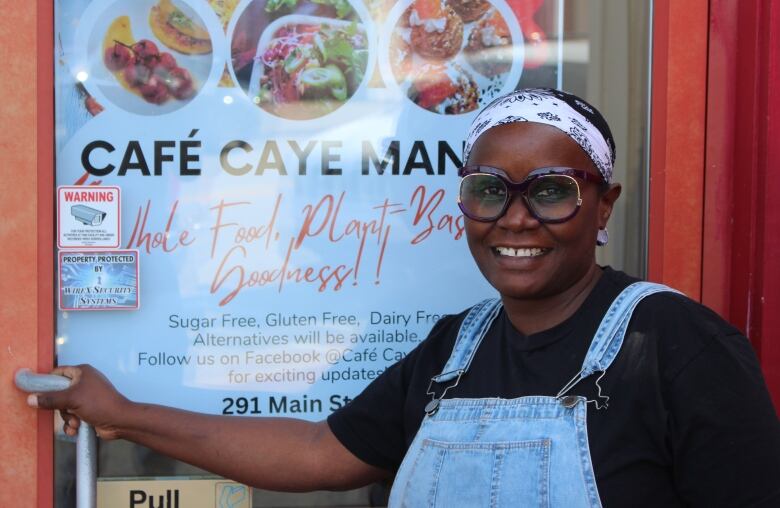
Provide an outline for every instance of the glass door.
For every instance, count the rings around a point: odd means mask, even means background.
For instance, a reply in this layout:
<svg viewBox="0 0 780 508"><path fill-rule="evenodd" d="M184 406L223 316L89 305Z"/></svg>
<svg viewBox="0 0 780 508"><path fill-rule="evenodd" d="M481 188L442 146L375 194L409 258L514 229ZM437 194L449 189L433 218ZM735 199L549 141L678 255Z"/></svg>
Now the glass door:
<svg viewBox="0 0 780 508"><path fill-rule="evenodd" d="M474 267L463 237L463 220L454 201L464 133L478 110L499 95L521 87L557 87L579 94L603 109L619 146L615 175L625 190L610 224L611 243L600 252L600 261L638 276L644 273L644 253L650 2L535 0L388 0L59 0L55 1L57 242L57 364L93 363L130 399L215 414L258 417L283 416L318 421L343 405L423 339L440 315L460 311L493 292ZM123 440L99 443L99 506L288 506L384 506L389 485L373 485L355 491L288 494L251 490ZM72 441L56 431L56 506L73 506Z"/></svg>

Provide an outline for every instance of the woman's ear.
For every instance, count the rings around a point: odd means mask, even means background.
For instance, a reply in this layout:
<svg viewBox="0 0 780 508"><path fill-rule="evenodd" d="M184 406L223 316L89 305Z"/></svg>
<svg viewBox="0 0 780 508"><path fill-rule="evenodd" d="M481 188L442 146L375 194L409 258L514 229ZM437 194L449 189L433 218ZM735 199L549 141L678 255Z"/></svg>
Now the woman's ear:
<svg viewBox="0 0 780 508"><path fill-rule="evenodd" d="M618 183L613 183L605 190L600 193L599 210L599 228L603 229L607 227L607 223L611 215L614 204L619 197L622 191L622 186Z"/></svg>

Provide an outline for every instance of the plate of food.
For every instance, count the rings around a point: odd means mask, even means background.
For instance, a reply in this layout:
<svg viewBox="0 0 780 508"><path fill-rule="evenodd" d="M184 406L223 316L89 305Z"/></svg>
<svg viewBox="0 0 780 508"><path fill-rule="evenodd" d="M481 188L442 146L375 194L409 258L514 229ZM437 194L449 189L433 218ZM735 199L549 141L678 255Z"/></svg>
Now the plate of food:
<svg viewBox="0 0 780 508"><path fill-rule="evenodd" d="M405 0L396 5L387 19L380 42L380 69L385 77L385 82L398 87L404 96L421 108L434 113L449 115L465 114L477 110L499 96L513 89L519 80L523 65L523 36L516 18L503 0Z"/></svg>
<svg viewBox="0 0 780 508"><path fill-rule="evenodd" d="M283 15L269 23L260 36L247 92L252 102L266 111L278 117L296 120L307 120L321 117L334 111L350 100L364 83L369 60L368 36L363 24L356 21L298 14Z"/></svg>
<svg viewBox="0 0 780 508"><path fill-rule="evenodd" d="M110 102L130 112L145 115L159 115L177 110L193 99L208 79L214 62L212 40L205 23L190 5L181 0L137 0L132 2L114 2L99 15L90 33L88 45L89 78L84 82L85 86L95 88Z"/></svg>

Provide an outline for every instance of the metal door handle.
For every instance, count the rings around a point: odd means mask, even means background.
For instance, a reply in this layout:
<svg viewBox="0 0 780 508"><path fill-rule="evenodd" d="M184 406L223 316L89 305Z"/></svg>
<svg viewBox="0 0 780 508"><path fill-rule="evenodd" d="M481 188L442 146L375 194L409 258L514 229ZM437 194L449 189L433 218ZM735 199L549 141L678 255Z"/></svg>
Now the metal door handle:
<svg viewBox="0 0 780 508"><path fill-rule="evenodd" d="M77 508L96 508L96 496L97 442L95 432L91 425L81 420L78 432L77 443L77 462L76 466ZM60 391L66 389L70 386L70 379L59 375L36 374L27 369L22 369L15 374L15 384L20 390L30 393Z"/></svg>

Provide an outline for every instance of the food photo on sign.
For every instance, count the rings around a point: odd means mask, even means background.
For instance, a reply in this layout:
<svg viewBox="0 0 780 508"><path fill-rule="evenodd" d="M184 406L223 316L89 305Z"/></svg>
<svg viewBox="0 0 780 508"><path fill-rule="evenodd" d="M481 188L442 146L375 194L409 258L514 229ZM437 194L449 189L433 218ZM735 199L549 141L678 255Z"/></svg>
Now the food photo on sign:
<svg viewBox="0 0 780 508"><path fill-rule="evenodd" d="M505 3L497 1L493 3L483 0L415 0L401 2L394 7L389 16L383 31L385 35L380 43L383 67L389 82L398 86L402 94L417 106L435 113L448 115L470 113L487 104L518 82L523 65L523 40L520 27Z"/></svg>
<svg viewBox="0 0 780 508"><path fill-rule="evenodd" d="M239 16L231 41L232 66L238 82L253 104L278 117L296 120L304 120L321 117L339 108L352 97L364 82L368 63L369 43L365 22L347 0L256 0L249 3Z"/></svg>
<svg viewBox="0 0 780 508"><path fill-rule="evenodd" d="M208 79L214 62L212 37L200 15L187 3L174 0L140 0L132 2L119 1L112 4L102 12L94 24L87 45L87 55L90 80L84 82L86 87L95 86L109 102L129 112L144 115L158 115L172 112L186 105L202 88Z"/></svg>

